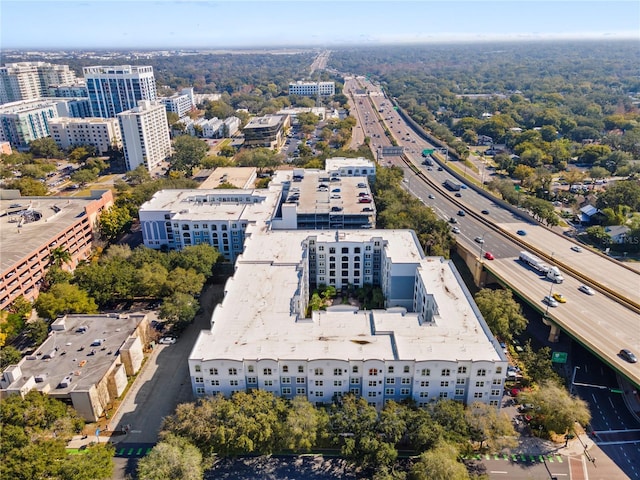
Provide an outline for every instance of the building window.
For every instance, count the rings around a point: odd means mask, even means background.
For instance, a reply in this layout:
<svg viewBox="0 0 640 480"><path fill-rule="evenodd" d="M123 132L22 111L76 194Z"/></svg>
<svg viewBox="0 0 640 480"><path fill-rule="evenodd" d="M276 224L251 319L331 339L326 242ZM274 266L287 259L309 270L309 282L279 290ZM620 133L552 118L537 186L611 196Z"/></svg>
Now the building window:
<svg viewBox="0 0 640 480"><path fill-rule="evenodd" d="M491 392L491 396L499 396L501 394L501 390L499 389L492 389Z"/></svg>
<svg viewBox="0 0 640 480"><path fill-rule="evenodd" d="M386 381L386 383L390 385L395 384L395 378L387 378Z"/></svg>
<svg viewBox="0 0 640 480"><path fill-rule="evenodd" d="M502 372L502 367L496 367L496 374L501 374Z"/></svg>
<svg viewBox="0 0 640 480"><path fill-rule="evenodd" d="M367 396L370 397L375 397L377 396L377 392L369 391Z"/></svg>
<svg viewBox="0 0 640 480"><path fill-rule="evenodd" d="M458 396L463 396L464 394L464 389L456 389L455 391L455 395Z"/></svg>
<svg viewBox="0 0 640 480"><path fill-rule="evenodd" d="M410 373L410 368L407 364L405 367L404 365L403 372L406 373Z"/></svg>
<svg viewBox="0 0 640 480"><path fill-rule="evenodd" d="M411 379L410 377L406 377L401 379L401 383L406 385L407 384L411 384Z"/></svg>
<svg viewBox="0 0 640 480"><path fill-rule="evenodd" d="M195 383L204 383L204 381L203 377L195 377Z"/></svg>
<svg viewBox="0 0 640 480"><path fill-rule="evenodd" d="M256 384L257 382L257 377L247 377L247 383L250 384Z"/></svg>
<svg viewBox="0 0 640 480"><path fill-rule="evenodd" d="M441 381L440 386L443 387L447 387L449 386L449 382L447 381Z"/></svg>
<svg viewBox="0 0 640 480"><path fill-rule="evenodd" d="M357 374L359 371L358 366L353 366L352 369L352 373L353 373Z"/></svg>
<svg viewBox="0 0 640 480"><path fill-rule="evenodd" d="M420 391L419 396L421 398L427 398L429 396L429 392L423 392L425 391L421 392Z"/></svg>
<svg viewBox="0 0 640 480"><path fill-rule="evenodd" d="M359 388L352 388L348 391L351 391L349 392L355 395L359 395L360 393L360 392Z"/></svg>
<svg viewBox="0 0 640 480"><path fill-rule="evenodd" d="M219 386L220 384L219 380L211 380L210 382L211 386Z"/></svg>
<svg viewBox="0 0 640 480"><path fill-rule="evenodd" d="M459 374L466 374L467 370L467 367L463 366L459 366L457 372Z"/></svg>
<svg viewBox="0 0 640 480"><path fill-rule="evenodd" d="M502 383L502 379L493 379L492 384L495 385L501 385Z"/></svg>
<svg viewBox="0 0 640 480"><path fill-rule="evenodd" d="M378 370L376 369L369 369L369 376L377 376L378 374Z"/></svg>
<svg viewBox="0 0 640 480"><path fill-rule="evenodd" d="M481 398L483 397L483 393L481 392L475 392L474 394L474 398Z"/></svg>
<svg viewBox="0 0 640 480"><path fill-rule="evenodd" d="M476 387L480 388L484 387L484 382L482 381L477 381L475 385Z"/></svg>
<svg viewBox="0 0 640 480"><path fill-rule="evenodd" d="M270 368L264 368L263 371L263 375L267 376L268 375L272 375L272 369Z"/></svg>
<svg viewBox="0 0 640 480"><path fill-rule="evenodd" d="M283 387L281 391L282 391L282 395L290 395L291 393L291 388L289 387Z"/></svg>
<svg viewBox="0 0 640 480"><path fill-rule="evenodd" d="M400 391L401 395L409 395L410 393L410 389L406 388L402 388L404 389L400 389L402 390Z"/></svg>
<svg viewBox="0 0 640 480"><path fill-rule="evenodd" d="M212 375L218 375L218 369L216 368L210 368L209 370L209 374Z"/></svg>
<svg viewBox="0 0 640 480"><path fill-rule="evenodd" d="M388 373L394 373L394 368L393 366L389 366L388 369Z"/></svg>
<svg viewBox="0 0 640 480"><path fill-rule="evenodd" d="M498 401L496 400L492 400L488 403L492 406L498 406Z"/></svg>
<svg viewBox="0 0 640 480"><path fill-rule="evenodd" d="M390 396L396 395L395 394L395 389L391 388L387 388L386 390L385 388L385 395Z"/></svg>
<svg viewBox="0 0 640 480"><path fill-rule="evenodd" d="M368 383L369 387L373 387L377 386L377 381L373 380L370 380Z"/></svg>
<svg viewBox="0 0 640 480"><path fill-rule="evenodd" d="M477 376L486 376L486 369L479 369L477 372Z"/></svg>
<svg viewBox="0 0 640 480"><path fill-rule="evenodd" d="M298 368L298 373L304 373L304 367L301 365L299 365Z"/></svg>
<svg viewBox="0 0 640 480"><path fill-rule="evenodd" d="M316 368L314 371L314 375L319 376L323 376L323 369L321 368Z"/></svg>
<svg viewBox="0 0 640 480"><path fill-rule="evenodd" d="M321 380L316 380L315 382L315 386L323 386L323 381Z"/></svg>
<svg viewBox="0 0 640 480"><path fill-rule="evenodd" d="M360 378L358 377L353 377L355 378L351 378L350 381L351 384L360 384Z"/></svg>
<svg viewBox="0 0 640 480"><path fill-rule="evenodd" d="M339 387L341 387L343 385L343 381L341 380L334 380L334 386Z"/></svg>
<svg viewBox="0 0 640 480"><path fill-rule="evenodd" d="M430 376L430 369L422 369L421 372L421 376Z"/></svg>
<svg viewBox="0 0 640 480"><path fill-rule="evenodd" d="M205 392L205 391L204 387L196 387L196 393L199 394L204 394Z"/></svg>
<svg viewBox="0 0 640 480"><path fill-rule="evenodd" d="M334 370L334 376L342 376L343 374L343 370L341 368L337 368L335 369Z"/></svg>
<svg viewBox="0 0 640 480"><path fill-rule="evenodd" d="M290 384L291 382L291 378L289 377L282 377L281 382L283 384Z"/></svg>
<svg viewBox="0 0 640 480"><path fill-rule="evenodd" d="M238 380L230 380L230 386L238 386Z"/></svg>
<svg viewBox="0 0 640 480"><path fill-rule="evenodd" d="M306 389L304 388L296 388L296 394L299 395L305 395L306 393Z"/></svg>
<svg viewBox="0 0 640 480"><path fill-rule="evenodd" d="M448 396L448 392L440 392L439 395L440 398L447 398Z"/></svg>
<svg viewBox="0 0 640 480"><path fill-rule="evenodd" d="M228 371L229 375L237 375L237 369L235 368L229 368Z"/></svg>
<svg viewBox="0 0 640 480"><path fill-rule="evenodd" d="M324 393L321 391L317 391L313 394L317 397L320 397L324 396Z"/></svg>
<svg viewBox="0 0 640 480"><path fill-rule="evenodd" d="M420 384L421 387L429 387L430 384L429 381L421 381Z"/></svg>
<svg viewBox="0 0 640 480"><path fill-rule="evenodd" d="M464 378L457 378L456 380L456 384L458 385L462 385L466 384L466 379Z"/></svg>
<svg viewBox="0 0 640 480"><path fill-rule="evenodd" d="M265 386L273 386L273 381L271 380L266 380L264 383Z"/></svg>
<svg viewBox="0 0 640 480"><path fill-rule="evenodd" d="M450 369L442 369L441 374L441 376L450 376Z"/></svg>
<svg viewBox="0 0 640 480"><path fill-rule="evenodd" d="M254 373L254 367L253 365L249 365L247 368L248 373Z"/></svg>
<svg viewBox="0 0 640 480"><path fill-rule="evenodd" d="M199 365L195 365L194 368L195 372L201 372L201 366Z"/></svg>
<svg viewBox="0 0 640 480"><path fill-rule="evenodd" d="M304 384L305 382L305 378L303 377L296 377L296 383L299 384Z"/></svg>

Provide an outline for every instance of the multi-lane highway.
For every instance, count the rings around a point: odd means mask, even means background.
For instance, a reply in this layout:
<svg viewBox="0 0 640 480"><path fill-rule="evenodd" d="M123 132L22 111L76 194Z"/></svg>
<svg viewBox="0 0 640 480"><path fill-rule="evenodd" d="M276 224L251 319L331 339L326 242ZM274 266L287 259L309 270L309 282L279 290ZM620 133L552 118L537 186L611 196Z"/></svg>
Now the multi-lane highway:
<svg viewBox="0 0 640 480"><path fill-rule="evenodd" d="M409 127L393 108L390 101L380 94L376 87L362 79L350 79L345 82L345 91L353 95L353 104L365 133L370 139L374 151L383 146L391 146L391 142L384 134L384 127L388 128L398 144L404 146L406 159L419 169L418 175L398 157L385 158L383 163L389 162L405 168L406 174L405 187L430 206L445 219L455 217L459 228L458 241L470 251L482 248L473 238L480 236L484 238L483 251L490 251L497 259L493 261L485 261L485 267L543 313L548 308L540 302L550 291L562 293L568 299L567 303L548 310L549 317L563 329L636 385L640 387L640 363L630 364L618 355L621 348L628 348L640 354L640 315L605 293L608 289L633 305L639 303L640 275L603 256L584 249L581 253L572 251L573 241L550 231L537 223L503 208L490 198L471 188L462 189L460 198L440 186L444 181L453 177L445 168L439 170L437 165L430 169L422 164L421 150L433 147ZM519 250L530 250L550 256L550 262L580 273L583 279L577 279L564 272L565 282L557 286L541 278L516 260ZM591 297L577 290L585 278L591 280L590 284L604 288ZM461 209L474 214L459 218L455 213ZM525 230L526 236L517 236L517 230ZM481 210L489 211L485 216Z"/></svg>

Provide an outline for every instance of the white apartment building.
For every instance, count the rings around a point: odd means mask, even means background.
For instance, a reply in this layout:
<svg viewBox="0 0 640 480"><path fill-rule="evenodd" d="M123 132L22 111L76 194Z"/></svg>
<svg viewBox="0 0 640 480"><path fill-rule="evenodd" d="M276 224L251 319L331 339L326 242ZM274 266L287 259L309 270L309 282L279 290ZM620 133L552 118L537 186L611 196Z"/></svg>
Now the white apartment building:
<svg viewBox="0 0 640 480"><path fill-rule="evenodd" d="M158 192L140 207L139 214L144 245L150 248L182 249L187 246L205 243L213 246L232 263L243 252L247 227L254 224L260 229L266 229L270 218L275 214L280 193L278 189L263 189L259 190L241 189L198 189L196 190L163 190Z"/></svg>
<svg viewBox="0 0 640 480"><path fill-rule="evenodd" d="M122 139L118 119L114 118L72 118L64 117L53 119L49 122L51 136L60 148L67 149L70 147L80 145L90 145L95 147L98 154L104 154L111 148L122 148Z"/></svg>
<svg viewBox="0 0 640 480"><path fill-rule="evenodd" d="M352 158L338 157L327 158L325 164L325 170L332 176L348 177L357 176L361 176L375 178L376 172L376 167L375 162L369 160L363 157Z"/></svg>
<svg viewBox="0 0 640 480"><path fill-rule="evenodd" d="M144 100L139 102L137 107L120 113L117 115L121 132L127 170L133 170L139 165L144 165L150 171L171 155L171 145L165 107L161 103Z"/></svg>
<svg viewBox="0 0 640 480"><path fill-rule="evenodd" d="M180 92L175 94L170 97L162 97L158 100L165 106L167 112L172 112L177 114L181 118L185 117L189 112L195 108L195 102L193 88L183 88Z"/></svg>
<svg viewBox="0 0 640 480"><path fill-rule="evenodd" d="M93 66L83 68L84 75L91 104L92 117L114 117L119 113L135 108L140 100L156 100L157 94L153 66L136 66L125 65L121 66Z"/></svg>
<svg viewBox="0 0 640 480"><path fill-rule="evenodd" d="M29 143L34 140L46 137L50 135L49 126L49 121L58 117L58 110L56 106L56 102L51 99L36 99L9 103L0 106L0 141L7 141L15 148L27 148Z"/></svg>
<svg viewBox="0 0 640 480"><path fill-rule="evenodd" d="M83 81L78 83L68 84L54 85L48 87L48 97L88 97L88 91L85 83Z"/></svg>
<svg viewBox="0 0 640 480"><path fill-rule="evenodd" d="M324 96L331 96L335 94L335 82L305 82L300 81L289 84L289 95L313 96L317 95Z"/></svg>
<svg viewBox="0 0 640 480"><path fill-rule="evenodd" d="M42 62L21 62L17 63L7 63L4 67L0 67L0 104L35 99L42 97L47 96L49 86L68 83L72 83L76 81L76 76L74 72L69 69L68 65L59 65Z"/></svg>
<svg viewBox="0 0 640 480"><path fill-rule="evenodd" d="M189 368L193 391L196 396L224 394L260 388L286 398L301 395L318 404L325 404L349 392L363 397L379 409L389 400L414 399L421 407L435 400L447 398L469 403L478 401L499 407L508 361L483 319L453 264L439 257L424 257L414 232L405 230L295 231L255 231L250 227L243 254L237 259L234 276L227 281L224 300L216 307L211 320L211 329L202 331L189 357ZM361 264L358 276L381 288L386 300L386 310L359 310L357 306L337 305L307 315L310 293L319 280L323 261L326 269L333 256L336 263L336 289L356 279L355 264Z"/></svg>

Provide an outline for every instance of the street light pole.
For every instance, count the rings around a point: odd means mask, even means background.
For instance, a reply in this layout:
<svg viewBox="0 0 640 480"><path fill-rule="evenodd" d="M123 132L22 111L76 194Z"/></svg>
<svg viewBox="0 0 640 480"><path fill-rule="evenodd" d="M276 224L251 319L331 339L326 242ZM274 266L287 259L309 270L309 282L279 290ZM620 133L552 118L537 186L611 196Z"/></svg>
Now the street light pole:
<svg viewBox="0 0 640 480"><path fill-rule="evenodd" d="M574 366L571 382L570 387L569 394L572 395L573 393L573 389L575 381L576 374L577 372L580 368L579 366Z"/></svg>
<svg viewBox="0 0 640 480"><path fill-rule="evenodd" d="M484 232L481 238L482 240L482 242L480 242L480 261L482 261L483 256L482 258L484 243L484 239L485 235L489 232Z"/></svg>

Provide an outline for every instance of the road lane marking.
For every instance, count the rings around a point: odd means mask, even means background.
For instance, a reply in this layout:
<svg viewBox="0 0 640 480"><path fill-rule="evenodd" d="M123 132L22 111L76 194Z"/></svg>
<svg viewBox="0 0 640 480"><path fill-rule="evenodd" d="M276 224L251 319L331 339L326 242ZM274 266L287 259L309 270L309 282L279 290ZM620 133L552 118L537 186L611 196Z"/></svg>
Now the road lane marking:
<svg viewBox="0 0 640 480"><path fill-rule="evenodd" d="M508 474L508 472L506 471L490 471L491 474Z"/></svg>

